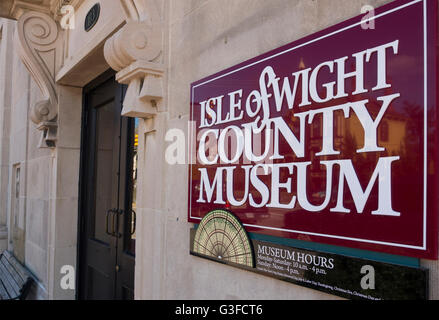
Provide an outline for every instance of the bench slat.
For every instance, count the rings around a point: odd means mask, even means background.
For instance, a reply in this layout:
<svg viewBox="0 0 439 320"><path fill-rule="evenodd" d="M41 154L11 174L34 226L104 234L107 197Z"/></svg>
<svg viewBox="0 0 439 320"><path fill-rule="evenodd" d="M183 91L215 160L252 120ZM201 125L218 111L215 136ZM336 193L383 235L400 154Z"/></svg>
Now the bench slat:
<svg viewBox="0 0 439 320"><path fill-rule="evenodd" d="M14 258L10 258L12 259L3 259L3 262L6 267L11 273L15 274L15 277L17 281L17 283L22 283L26 282L26 281L29 276L22 273L21 270L17 270L17 268Z"/></svg>
<svg viewBox="0 0 439 320"><path fill-rule="evenodd" d="M10 299L10 297L5 288L2 281L1 280L0 278L0 300L5 300Z"/></svg>
<svg viewBox="0 0 439 320"><path fill-rule="evenodd" d="M8 251L4 251L0 256L0 300L3 299L7 300L14 299L24 299L28 293L33 280L31 273Z"/></svg>
<svg viewBox="0 0 439 320"><path fill-rule="evenodd" d="M12 265L23 280L25 283L31 277L30 273L24 268L18 260L7 251L5 251L6 255L5 255L9 263Z"/></svg>
<svg viewBox="0 0 439 320"><path fill-rule="evenodd" d="M17 292L16 288L14 288L13 284L12 286L11 279L13 283L15 281L13 280L12 280L10 276L5 269L3 265L4 264L0 264L0 278L2 281L7 292L11 299L13 299L19 296L19 292Z"/></svg>
<svg viewBox="0 0 439 320"><path fill-rule="evenodd" d="M16 271L14 267L10 264L8 260L4 259L0 259L0 263L2 263L5 268L15 282L15 285L18 292L25 282Z"/></svg>
<svg viewBox="0 0 439 320"><path fill-rule="evenodd" d="M25 274L21 269L23 268L18 268L17 265L17 261L15 257L11 256L10 257L6 256L5 255L5 259L1 259L4 263L7 268L12 272L16 273L17 277L19 278L22 283L26 282L26 281L29 276L30 275Z"/></svg>
<svg viewBox="0 0 439 320"><path fill-rule="evenodd" d="M20 275L21 278L25 281L27 281L28 278L31 277L29 273L21 264L9 251L6 251L2 254L4 254L6 258L12 265L15 269Z"/></svg>

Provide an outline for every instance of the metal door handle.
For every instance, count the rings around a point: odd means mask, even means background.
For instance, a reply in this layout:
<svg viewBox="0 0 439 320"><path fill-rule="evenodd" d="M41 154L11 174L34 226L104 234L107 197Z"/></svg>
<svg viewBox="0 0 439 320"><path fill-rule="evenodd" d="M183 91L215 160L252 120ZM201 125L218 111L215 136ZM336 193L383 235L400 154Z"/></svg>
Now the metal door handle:
<svg viewBox="0 0 439 320"><path fill-rule="evenodd" d="M106 232L109 236L116 237L121 237L121 235L116 229L117 223L115 220L116 216L117 218L119 214L123 213L123 211L118 209L112 208L114 209L110 209L107 211L106 220ZM109 229L109 225L110 215L111 217L111 232Z"/></svg>
<svg viewBox="0 0 439 320"><path fill-rule="evenodd" d="M107 235L108 235L119 238L123 235L117 231L119 230L116 230L117 225L117 221L116 219L120 215L124 214L124 210L120 209L116 209L114 208L108 210L106 216L106 231ZM130 235L132 236L136 231L136 212L130 208L129 212L132 214L131 218ZM111 215L111 231L109 230L110 228L109 223L110 217Z"/></svg>
<svg viewBox="0 0 439 320"><path fill-rule="evenodd" d="M106 214L106 234L112 236L112 233L110 233L109 228L109 217L111 213L114 213L113 209L109 209Z"/></svg>
<svg viewBox="0 0 439 320"><path fill-rule="evenodd" d="M123 212L123 210L117 209L113 209L114 213L114 214L112 218L112 236L115 237L120 238L122 235L116 230L116 226L118 225L117 221L115 224L115 217L119 218L118 217L120 213L121 215Z"/></svg>
<svg viewBox="0 0 439 320"><path fill-rule="evenodd" d="M131 228L130 234L131 236L135 233L136 229L136 213L135 211L131 209L132 210L130 210L132 214L131 226L130 230Z"/></svg>
<svg viewBox="0 0 439 320"><path fill-rule="evenodd" d="M113 210L112 223L112 230L111 234L114 238L116 230L115 229L115 221L116 213L117 213L115 209Z"/></svg>

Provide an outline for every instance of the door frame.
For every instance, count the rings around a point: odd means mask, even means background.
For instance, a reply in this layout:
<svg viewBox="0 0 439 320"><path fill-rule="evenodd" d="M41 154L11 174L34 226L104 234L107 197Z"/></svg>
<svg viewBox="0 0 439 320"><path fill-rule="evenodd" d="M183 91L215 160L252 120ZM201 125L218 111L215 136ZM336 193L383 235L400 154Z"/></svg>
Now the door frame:
<svg viewBox="0 0 439 320"><path fill-rule="evenodd" d="M85 199L87 172L86 168L87 156L86 148L87 144L86 138L87 113L86 94L107 81L116 74L114 70L109 69L97 77L83 88L82 97L81 133L80 157L79 178L78 207L77 248L76 282L75 299L79 301L82 288L82 280L85 275L83 268L83 263L86 256L85 246L86 242L85 235L85 229L87 218L85 215Z"/></svg>

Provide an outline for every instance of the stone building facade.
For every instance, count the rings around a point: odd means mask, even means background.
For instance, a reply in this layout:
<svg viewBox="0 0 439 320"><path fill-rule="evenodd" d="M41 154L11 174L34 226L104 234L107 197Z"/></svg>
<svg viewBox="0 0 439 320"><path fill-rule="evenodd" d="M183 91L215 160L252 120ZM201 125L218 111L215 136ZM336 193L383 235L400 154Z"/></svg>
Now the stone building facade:
<svg viewBox="0 0 439 320"><path fill-rule="evenodd" d="M190 102L190 83L273 49L360 14L363 5L380 6L392 0L155 0L1 0L0 5L0 130L0 250L10 249L35 276L38 281L32 292L32 299L66 299L104 297L134 297L138 299L337 299L332 295L218 264L189 255L189 230L192 226L187 222L188 176L187 164L171 165L165 161L167 143L165 137L169 129L180 129L187 134ZM128 139L117 146L124 148L126 141L136 145L136 149L121 149L118 153L136 155L125 159L128 177L136 167L135 178L123 178L131 183L123 199L137 215L123 221L136 222L135 235L121 238L135 244L126 267L114 263L114 239L111 235L114 220L122 219L120 214L106 211L122 204L115 205L91 182L87 182L87 170L95 171L94 181L100 178L101 189L115 182L98 170L113 172L111 167L90 168L85 148L91 141L87 133L95 132L95 144L106 132L98 130L114 120L110 110L119 107L123 116L138 119L127 123L117 118L115 128L138 136L138 142ZM104 225L93 227L93 236L82 235L89 226L86 214L89 194L109 204L105 210L93 216ZM439 299L439 265L436 261L421 260L420 264L430 270L429 297ZM103 259L110 265L100 270L88 255L93 237L108 244L94 250L111 252ZM133 285L121 284L108 274L115 266L132 272L126 276ZM63 288L61 284L66 273L62 266L73 266L76 279L74 287ZM97 153L107 164L116 159L103 146ZM111 101L106 114L90 110L107 102ZM122 287L122 293L116 295L111 289L113 285ZM95 116L95 127L86 127L91 120ZM99 296L107 288L112 294ZM94 210L103 209L98 204L94 203ZM115 152L114 144L110 143L109 150ZM117 185L122 183L119 170Z"/></svg>

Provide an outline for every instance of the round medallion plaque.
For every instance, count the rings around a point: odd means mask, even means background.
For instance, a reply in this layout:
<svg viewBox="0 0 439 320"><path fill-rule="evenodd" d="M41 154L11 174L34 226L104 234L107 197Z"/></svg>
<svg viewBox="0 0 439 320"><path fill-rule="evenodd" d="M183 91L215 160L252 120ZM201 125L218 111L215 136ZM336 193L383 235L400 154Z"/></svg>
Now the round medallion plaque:
<svg viewBox="0 0 439 320"><path fill-rule="evenodd" d="M223 210L214 210L207 214L201 221L196 231L194 239L194 252L220 260L237 264L253 267L253 253L250 241L246 232L239 220L232 214Z"/></svg>

